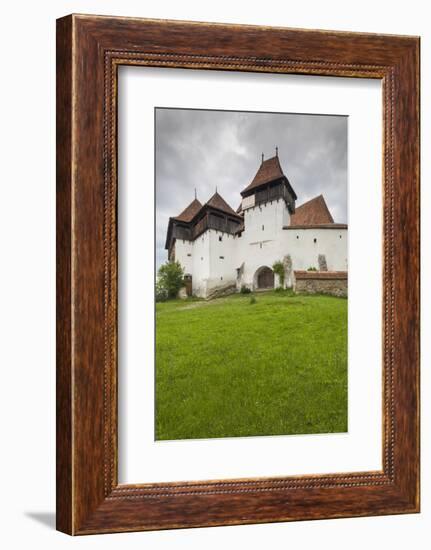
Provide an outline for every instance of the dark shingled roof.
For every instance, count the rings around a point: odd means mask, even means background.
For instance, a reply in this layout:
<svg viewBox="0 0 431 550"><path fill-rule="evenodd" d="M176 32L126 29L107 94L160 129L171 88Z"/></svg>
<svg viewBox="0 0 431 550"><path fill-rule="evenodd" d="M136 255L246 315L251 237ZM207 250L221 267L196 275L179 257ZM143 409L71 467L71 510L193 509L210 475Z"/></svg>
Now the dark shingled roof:
<svg viewBox="0 0 431 550"><path fill-rule="evenodd" d="M333 224L334 221L323 196L319 195L311 200L296 208L295 213L291 215L290 222L290 226L297 226L320 225Z"/></svg>
<svg viewBox="0 0 431 550"><path fill-rule="evenodd" d="M195 198L180 215L174 218L175 220L185 222L190 222L199 211L202 207L202 205L199 200Z"/></svg>
<svg viewBox="0 0 431 550"><path fill-rule="evenodd" d="M249 191L264 184L275 180L283 177L284 175L277 155L262 162L254 178L250 184L244 189L242 193Z"/></svg>
<svg viewBox="0 0 431 550"><path fill-rule="evenodd" d="M207 201L206 205L215 208L224 212L228 214L235 215L233 216L238 217L238 215L228 204L217 192Z"/></svg>

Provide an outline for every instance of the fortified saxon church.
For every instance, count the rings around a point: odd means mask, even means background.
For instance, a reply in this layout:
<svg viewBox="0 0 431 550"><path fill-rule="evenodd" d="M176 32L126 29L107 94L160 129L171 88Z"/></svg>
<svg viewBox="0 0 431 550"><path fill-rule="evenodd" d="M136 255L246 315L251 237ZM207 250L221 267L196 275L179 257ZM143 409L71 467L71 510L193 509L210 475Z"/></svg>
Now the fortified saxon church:
<svg viewBox="0 0 431 550"><path fill-rule="evenodd" d="M203 205L195 198L178 216L169 218L166 242L169 260L177 260L184 268L188 285L188 293L205 298L218 290L229 289L240 290L243 285L253 290L274 288L280 284L271 268L275 261L282 261L285 268L285 287L295 286L295 277L331 279L331 273L343 273L347 280L347 225L335 223L322 194L296 207L297 195L281 167L276 148L276 156L262 161L253 180L241 192L242 201L236 213L217 192ZM310 268L317 270L316 275L311 273Z"/></svg>

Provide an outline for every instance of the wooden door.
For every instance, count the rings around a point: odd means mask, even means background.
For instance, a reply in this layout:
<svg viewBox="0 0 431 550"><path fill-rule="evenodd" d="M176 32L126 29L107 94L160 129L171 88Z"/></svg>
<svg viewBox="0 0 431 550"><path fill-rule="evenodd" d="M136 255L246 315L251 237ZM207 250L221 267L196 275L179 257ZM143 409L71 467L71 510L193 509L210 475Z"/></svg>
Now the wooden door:
<svg viewBox="0 0 431 550"><path fill-rule="evenodd" d="M192 276L190 275L186 275L184 278L184 280L187 296L192 296Z"/></svg>
<svg viewBox="0 0 431 550"><path fill-rule="evenodd" d="M270 288L274 288L274 274L272 270L268 268L265 268L259 273L258 278L258 288L261 289Z"/></svg>

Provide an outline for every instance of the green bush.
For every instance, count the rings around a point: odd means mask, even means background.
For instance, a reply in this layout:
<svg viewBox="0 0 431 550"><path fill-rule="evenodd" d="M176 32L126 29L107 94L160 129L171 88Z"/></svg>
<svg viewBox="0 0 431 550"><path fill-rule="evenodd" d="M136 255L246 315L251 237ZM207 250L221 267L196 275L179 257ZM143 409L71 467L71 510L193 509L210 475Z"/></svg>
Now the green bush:
<svg viewBox="0 0 431 550"><path fill-rule="evenodd" d="M178 261L169 261L159 267L158 274L158 279L156 285L156 299L157 301L158 288L160 297L166 293L167 298L176 298L180 289L184 283L184 270Z"/></svg>
<svg viewBox="0 0 431 550"><path fill-rule="evenodd" d="M257 301L255 296L252 296L250 299L250 303L251 305L256 304Z"/></svg>
<svg viewBox="0 0 431 550"><path fill-rule="evenodd" d="M284 265L282 261L277 261L273 264L272 268L274 273L278 275L280 284L280 288L284 289L285 276L285 272Z"/></svg>
<svg viewBox="0 0 431 550"><path fill-rule="evenodd" d="M306 269L308 270L306 271L310 271L314 272L318 271L316 267L310 267Z"/></svg>
<svg viewBox="0 0 431 550"><path fill-rule="evenodd" d="M244 285L242 285L240 290L241 294L249 294L251 293L251 289Z"/></svg>

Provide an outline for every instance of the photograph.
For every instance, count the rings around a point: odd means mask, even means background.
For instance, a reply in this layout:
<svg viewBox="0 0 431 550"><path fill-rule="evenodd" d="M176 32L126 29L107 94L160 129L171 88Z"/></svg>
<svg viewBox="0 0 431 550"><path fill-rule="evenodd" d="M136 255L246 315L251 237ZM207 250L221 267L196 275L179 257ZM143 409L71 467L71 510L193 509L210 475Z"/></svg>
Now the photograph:
<svg viewBox="0 0 431 550"><path fill-rule="evenodd" d="M2 4L3 78L0 94L2 142L0 314L1 320L1 545L6 550L158 550L269 550L281 548L308 550L430 549L431 501L431 337L431 215L431 107L431 32L429 3L417 0L279 2L136 0L58 0L54 2L6 2Z"/></svg>
<svg viewBox="0 0 431 550"><path fill-rule="evenodd" d="M155 437L156 441L261 436L344 433L348 431L348 118L341 114L317 114L213 110L156 107L154 111L155 129L155 323L156 337L155 386Z"/></svg>

